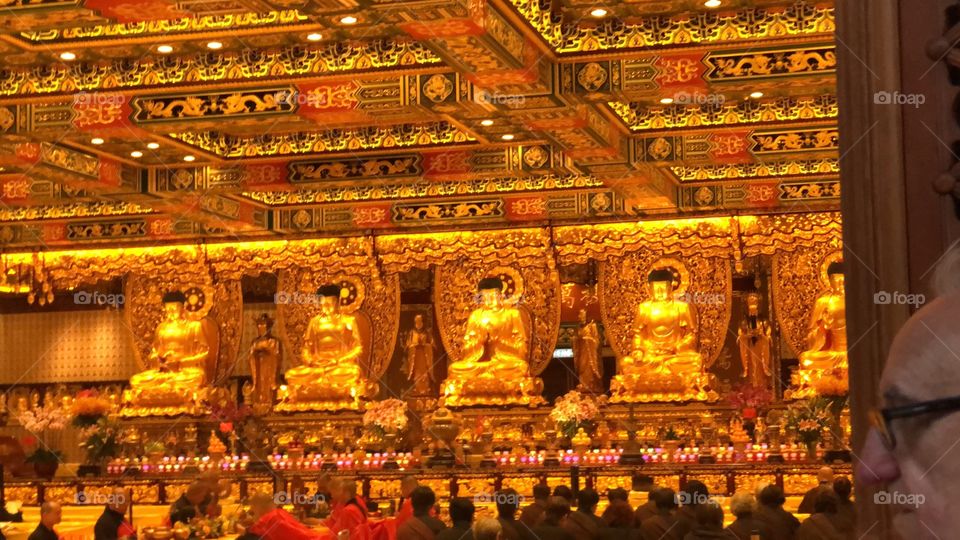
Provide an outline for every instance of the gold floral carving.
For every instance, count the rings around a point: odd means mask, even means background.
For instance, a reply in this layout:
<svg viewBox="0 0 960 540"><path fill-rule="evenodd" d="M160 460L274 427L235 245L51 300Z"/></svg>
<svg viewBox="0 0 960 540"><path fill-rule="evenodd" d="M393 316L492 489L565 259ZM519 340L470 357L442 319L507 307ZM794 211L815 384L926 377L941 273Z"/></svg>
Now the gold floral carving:
<svg viewBox="0 0 960 540"><path fill-rule="evenodd" d="M820 120L838 118L838 106L836 97L831 95L822 95L813 97L791 97L765 101L750 100L746 101L721 101L700 105L677 104L666 106L652 106L642 103L609 102L608 104L632 130L637 131L712 126L725 126L760 123Z"/></svg>
<svg viewBox="0 0 960 540"><path fill-rule="evenodd" d="M356 316L364 346L364 354L361 360L362 370L372 379L378 379L385 373L392 355L399 328L400 308L399 277L395 274L380 277L375 268L367 267L357 273L345 273L331 272L329 267L322 263L315 266L297 266L278 271L277 295L278 301L277 317L280 335L288 350L297 356L303 348L303 341L310 319L318 312L319 304L315 295L317 287L326 283L338 283L349 293L341 299L341 311Z"/></svg>
<svg viewBox="0 0 960 540"><path fill-rule="evenodd" d="M548 253L550 238L548 230L525 228L499 231L473 231L449 232L415 235L385 235L376 238L375 246L382 267L386 273L403 273L415 268L424 269L466 258L478 261L491 268L502 265L519 267L540 262Z"/></svg>
<svg viewBox="0 0 960 540"><path fill-rule="evenodd" d="M518 11L559 54L603 50L724 42L756 40L789 36L831 35L835 31L834 10L833 6L813 5L804 2L798 2L782 9L747 8L714 16L648 16L614 24L565 24L551 7L537 0L509 0Z"/></svg>
<svg viewBox="0 0 960 540"><path fill-rule="evenodd" d="M839 174L839 160L835 158L827 158L815 160L796 160L765 163L675 166L669 169L682 181L718 180L731 179L764 178L791 176L826 175L834 176Z"/></svg>
<svg viewBox="0 0 960 540"><path fill-rule="evenodd" d="M146 274L139 269L134 273L128 274L124 284L125 317L132 334L135 354L141 369L146 369L145 360L149 355L156 329L162 318L162 297L166 292L178 290L188 294L187 316L194 320L207 320L216 324L219 336L214 381L223 381L231 375L237 357L241 340L243 299L239 280L219 280L214 282L203 264L196 262L192 264L171 264L160 273ZM195 303L190 300L195 296L199 301Z"/></svg>
<svg viewBox="0 0 960 540"><path fill-rule="evenodd" d="M776 253L773 258L773 297L776 316L785 340L797 356L807 349L807 337L809 323L812 311L817 299L826 289L826 263L840 258L842 247L840 237L836 236L817 244L800 248L792 251Z"/></svg>
<svg viewBox="0 0 960 540"><path fill-rule="evenodd" d="M610 257L599 264L599 276L600 307L608 342L618 358L630 354L632 339L631 331L638 304L649 299L647 276L651 270L666 267L675 268L680 276L689 276L689 283L680 283L678 290L685 290L685 296L696 314L699 328L698 335L699 351L703 354L705 365L709 366L716 360L722 348L731 313L732 284L730 258L732 251L728 249L726 256L710 256L695 250L684 252L682 260L664 260L664 251L652 247L645 249L632 251L623 255Z"/></svg>

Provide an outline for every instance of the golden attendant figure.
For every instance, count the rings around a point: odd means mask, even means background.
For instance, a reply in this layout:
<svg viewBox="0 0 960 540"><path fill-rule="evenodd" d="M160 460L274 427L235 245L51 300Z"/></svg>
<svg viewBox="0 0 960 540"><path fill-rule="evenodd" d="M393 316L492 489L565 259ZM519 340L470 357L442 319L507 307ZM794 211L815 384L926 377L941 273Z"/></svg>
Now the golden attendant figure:
<svg viewBox="0 0 960 540"><path fill-rule="evenodd" d="M252 405L256 408L265 408L269 410L273 403L279 372L282 362L282 346L280 340L273 336L271 332L274 320L264 312L256 319L258 335L251 344L248 359L253 387L251 394Z"/></svg>
<svg viewBox="0 0 960 540"><path fill-rule="evenodd" d="M750 293L746 296L747 316L740 323L737 341L739 346L742 371L742 377L755 387L770 388L772 371L771 356L771 330L769 322L759 317L760 294Z"/></svg>
<svg viewBox="0 0 960 540"><path fill-rule="evenodd" d="M584 391L595 394L603 394L602 371L600 353L600 336L596 321L588 321L586 310L582 309L578 313L580 325L577 329L573 344L574 362L579 381L579 385Z"/></svg>
<svg viewBox="0 0 960 540"><path fill-rule="evenodd" d="M432 394L432 385L434 381L434 369L435 343L431 334L425 327L422 313L414 316L414 328L409 331L404 344L406 355L405 372L408 380L413 382L414 395L421 396L428 396Z"/></svg>

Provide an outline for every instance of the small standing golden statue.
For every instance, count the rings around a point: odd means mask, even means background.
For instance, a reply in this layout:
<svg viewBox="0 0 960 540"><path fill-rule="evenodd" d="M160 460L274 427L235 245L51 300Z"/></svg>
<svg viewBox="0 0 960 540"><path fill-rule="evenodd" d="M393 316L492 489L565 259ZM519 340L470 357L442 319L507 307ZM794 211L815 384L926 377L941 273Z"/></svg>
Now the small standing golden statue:
<svg viewBox="0 0 960 540"><path fill-rule="evenodd" d="M432 385L435 381L434 372L435 343L431 334L424 324L423 314L416 314L414 318L414 328L410 330L405 339L404 346L406 353L406 358L404 369L407 379L413 382L413 394L417 396L428 396L432 394Z"/></svg>
<svg viewBox="0 0 960 540"><path fill-rule="evenodd" d="M596 321L588 321L586 310L581 309L578 314L580 325L577 329L573 345L574 362L579 381L579 386L586 392L594 394L603 394L602 369L600 355L600 336Z"/></svg>
<svg viewBox="0 0 960 540"><path fill-rule="evenodd" d="M760 295L754 292L746 295L747 315L740 323L737 341L739 345L742 370L742 376L751 386L769 389L772 375L771 352L771 330L769 322L759 317Z"/></svg>
<svg viewBox="0 0 960 540"><path fill-rule="evenodd" d="M817 394L836 395L846 394L848 387L848 370L843 268L841 262L832 262L827 269L829 288L816 301L811 318L807 337L808 349L799 356L800 363L798 371L794 375L794 383L797 388L791 393L791 397L798 398L810 397Z"/></svg>
<svg viewBox="0 0 960 540"><path fill-rule="evenodd" d="M542 380L530 376L528 360L529 352L529 332L519 308L504 304L503 283L499 278L484 278L479 283L480 306L473 310L468 319L462 349L462 359L448 365L448 377L442 385L444 405L451 406L492 405L522 404L527 405L541 403Z"/></svg>
<svg viewBox="0 0 960 540"><path fill-rule="evenodd" d="M202 322L188 319L185 310L186 297L181 291L167 293L162 297L164 317L157 328L151 351L147 359L148 369L131 377L129 389L124 392L124 405L123 412L124 416L170 415L199 412L202 395L206 381L206 366L210 352L209 331Z"/></svg>
<svg viewBox="0 0 960 540"><path fill-rule="evenodd" d="M271 332L274 321L268 314L263 313L256 319L258 335L251 344L248 359L252 382L252 389L250 395L251 403L254 408L265 412L269 410L273 403L280 368L282 361L282 348L280 340L273 336Z"/></svg>
<svg viewBox="0 0 960 540"><path fill-rule="evenodd" d="M629 355L622 358L620 364L620 372L611 383L612 402L694 401L707 401L717 399L716 393L708 390L702 355L697 350L697 320L692 307L685 301L674 297L675 277L669 269L656 269L648 275L650 298L638 306L633 325L632 349Z"/></svg>
<svg viewBox="0 0 960 540"><path fill-rule="evenodd" d="M340 312L341 286L332 284L317 288L320 312L309 321L301 354L301 365L287 370L285 376L287 384L280 388L279 403L274 410L287 412L291 411L359 409L361 399L368 398L377 390L362 374L359 362L364 352L364 346L356 318L352 315Z"/></svg>

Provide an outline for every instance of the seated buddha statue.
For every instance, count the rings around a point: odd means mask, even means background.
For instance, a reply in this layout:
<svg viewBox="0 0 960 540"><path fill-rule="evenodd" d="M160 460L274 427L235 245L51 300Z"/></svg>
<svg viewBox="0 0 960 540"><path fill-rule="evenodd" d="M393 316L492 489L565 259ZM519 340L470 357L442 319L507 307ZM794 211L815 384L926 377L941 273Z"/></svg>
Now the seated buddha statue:
<svg viewBox="0 0 960 540"><path fill-rule="evenodd" d="M799 355L799 367L795 377L795 383L799 388L799 394L808 396L818 393L814 388L830 388L826 393L844 393L848 385L847 380L848 362L844 294L844 279L842 263L832 262L827 269L829 288L816 300L808 329L807 340L807 350ZM795 392L794 397L800 397Z"/></svg>
<svg viewBox="0 0 960 540"><path fill-rule="evenodd" d="M462 350L462 358L448 365L448 376L442 387L445 403L452 406L463 405L529 404L541 401L542 380L529 376L528 358L530 337L521 312L517 307L505 305L503 295L503 282L498 278L484 278L478 285L480 306L472 311L467 321Z"/></svg>
<svg viewBox="0 0 960 540"><path fill-rule="evenodd" d="M632 328L632 341L630 354L621 359L619 372L612 382L613 401L680 401L708 399L702 355L697 351L697 323L694 311L686 301L673 297L674 277L670 270L660 269L651 272L648 277L650 299L638 305Z"/></svg>
<svg viewBox="0 0 960 540"><path fill-rule="evenodd" d="M286 387L281 389L280 396L281 402L276 408L281 411L304 410L334 410L346 408L358 408L362 398L367 397L376 388L363 377L359 363L364 351L363 342L356 318L352 315L339 312L341 287L337 285L324 285L317 290L320 312L309 321L304 340L300 365L287 370L285 374Z"/></svg>
<svg viewBox="0 0 960 540"><path fill-rule="evenodd" d="M148 369L131 377L129 390L125 391L126 403L129 409L159 408L170 414L185 412L193 405L198 404L205 384L205 368L210 349L202 322L187 319L184 305L186 298L182 292L168 292L163 297L163 318L156 330L151 350L146 362Z"/></svg>

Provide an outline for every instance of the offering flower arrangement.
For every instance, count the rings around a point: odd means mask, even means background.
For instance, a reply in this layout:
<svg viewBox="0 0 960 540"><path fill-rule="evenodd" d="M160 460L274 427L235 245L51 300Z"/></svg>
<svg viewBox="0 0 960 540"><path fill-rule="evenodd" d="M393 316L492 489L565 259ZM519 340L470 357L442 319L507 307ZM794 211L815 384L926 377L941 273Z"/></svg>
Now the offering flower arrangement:
<svg viewBox="0 0 960 540"><path fill-rule="evenodd" d="M88 463L95 464L105 460L117 457L120 453L122 428L119 423L107 416L100 416L95 423L84 427L81 432L82 441L79 446L86 451Z"/></svg>
<svg viewBox="0 0 960 540"><path fill-rule="evenodd" d="M596 398L578 391L574 390L557 399L550 413L550 419L556 423L559 430L565 437L572 438L581 427L586 431L590 431L595 425L595 420L599 415L601 406L604 402L604 397Z"/></svg>
<svg viewBox="0 0 960 540"><path fill-rule="evenodd" d="M803 443L809 445L817 443L821 439L823 429L829 427L832 421L832 417L829 408L829 401L820 396L792 404L786 411L785 422L788 429L795 430Z"/></svg>
<svg viewBox="0 0 960 540"><path fill-rule="evenodd" d="M97 391L92 389L80 391L73 401L71 408L71 412L73 416L72 423L75 427L84 428L94 425L103 417L104 417L112 410L113 404L107 399L99 395Z"/></svg>
<svg viewBox="0 0 960 540"><path fill-rule="evenodd" d="M56 403L48 403L42 406L24 410L17 415L17 419L21 426L35 436L36 447L26 461L35 463L59 461L61 452L51 449L51 438L55 432L63 431L69 420L69 415L65 409Z"/></svg>
<svg viewBox="0 0 960 540"><path fill-rule="evenodd" d="M388 432L399 432L405 429L408 423L407 412L407 406L404 401L397 399L388 399L375 402L369 404L362 420L365 429L381 437Z"/></svg>
<svg viewBox="0 0 960 540"><path fill-rule="evenodd" d="M726 401L743 413L744 418L755 418L757 414L758 409L770 404L773 400L773 394L769 389L761 387L753 386L746 382L735 387L726 397Z"/></svg>

